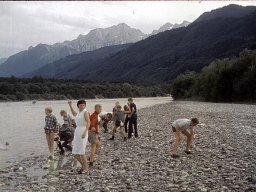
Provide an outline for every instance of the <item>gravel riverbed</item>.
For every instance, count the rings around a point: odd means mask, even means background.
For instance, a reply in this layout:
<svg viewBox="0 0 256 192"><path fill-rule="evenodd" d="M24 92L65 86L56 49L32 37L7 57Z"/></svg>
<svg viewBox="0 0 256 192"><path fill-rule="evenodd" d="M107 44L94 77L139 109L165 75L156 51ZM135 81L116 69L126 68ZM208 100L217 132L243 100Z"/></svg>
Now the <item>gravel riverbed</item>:
<svg viewBox="0 0 256 192"><path fill-rule="evenodd" d="M78 167L73 166L73 162L71 154L67 153L63 156L57 154L54 161L48 161L46 156L31 156L19 162L11 163L0 171L0 191L100 191L181 191L225 191L236 192L247 191L256 191L256 105L230 104L223 104L192 102L181 102L173 102L154 106L140 110L138 114L138 122L139 138L132 138L124 142L117 138L115 141L109 141L110 133L102 133L101 137L103 147L97 156L97 161L94 167L90 169L89 175L81 175L77 174ZM184 153L185 145L185 139L179 148L180 158L174 159L170 156L170 147L172 142L174 142L174 135L171 131L171 122L178 118L190 118L193 117L199 117L200 124L195 130L195 138L192 155L188 155Z"/></svg>

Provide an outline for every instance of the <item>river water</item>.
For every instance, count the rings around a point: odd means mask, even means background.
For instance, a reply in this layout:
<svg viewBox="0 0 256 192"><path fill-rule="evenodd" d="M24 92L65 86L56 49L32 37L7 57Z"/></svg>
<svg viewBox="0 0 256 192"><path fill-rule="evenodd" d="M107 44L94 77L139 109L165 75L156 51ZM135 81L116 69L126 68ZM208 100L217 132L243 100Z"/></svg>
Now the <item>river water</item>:
<svg viewBox="0 0 256 192"><path fill-rule="evenodd" d="M53 110L53 114L57 117L59 123L63 122L61 117L59 113L62 109L68 111L66 112L71 113L68 106L67 101L39 101L34 104L30 100L25 102L8 102L0 103L0 168L4 167L13 162L18 161L26 157L33 155L39 155L48 153L47 145L43 128L45 123L44 120L45 116L44 111L45 107L51 106ZM103 111L107 112L111 111L114 106L116 101L119 101L122 106L127 103L127 99L94 99L90 100L87 100L87 110L92 114L95 104L101 104L103 107ZM135 98L134 101L139 109L147 107L158 104L166 103L171 101L171 97L155 97L153 98ZM76 101L73 101L73 108L76 109Z"/></svg>

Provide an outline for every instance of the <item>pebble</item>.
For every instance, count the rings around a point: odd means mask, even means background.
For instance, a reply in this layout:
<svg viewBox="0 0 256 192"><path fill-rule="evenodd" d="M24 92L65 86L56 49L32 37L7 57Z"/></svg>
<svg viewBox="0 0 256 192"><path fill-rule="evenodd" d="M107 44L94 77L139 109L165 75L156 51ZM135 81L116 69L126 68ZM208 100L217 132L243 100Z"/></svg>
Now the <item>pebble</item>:
<svg viewBox="0 0 256 192"><path fill-rule="evenodd" d="M0 191L3 186L5 191L107 191L196 191L204 192L211 191L230 191L235 192L255 190L256 180L255 176L256 168L256 136L252 130L255 129L255 116L256 106L252 105L204 103L198 102L184 102L180 101L142 109L138 111L138 122L139 138L132 137L125 142L118 138L118 132L116 141L109 141L110 133L102 133L101 140L104 147L97 155L97 160L94 166L90 170L90 175L80 175L76 173L80 166L73 167L72 158L69 152L63 157L57 154L55 161L48 161L47 156L34 156L34 154L27 158L19 162L12 162L5 168L1 170L0 181ZM170 124L177 118L190 118L192 117L198 117L201 125L195 128L195 140L193 146L194 155L188 155L184 153L186 141L182 140L180 145L179 152L180 158L174 159L170 156L170 151L171 145L174 141L174 135L171 130Z"/></svg>

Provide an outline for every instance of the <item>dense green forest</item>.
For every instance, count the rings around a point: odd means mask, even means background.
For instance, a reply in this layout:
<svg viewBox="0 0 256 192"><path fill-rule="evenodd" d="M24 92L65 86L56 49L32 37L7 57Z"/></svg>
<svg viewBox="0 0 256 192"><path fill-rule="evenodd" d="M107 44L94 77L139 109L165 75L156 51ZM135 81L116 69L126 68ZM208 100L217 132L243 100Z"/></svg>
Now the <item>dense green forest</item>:
<svg viewBox="0 0 256 192"><path fill-rule="evenodd" d="M61 100L65 99L94 98L112 98L135 97L147 97L164 96L170 92L170 86L166 85L143 85L128 83L118 83L98 82L94 82L75 80L64 80L44 79L40 77L34 77L30 79L21 79L12 77L10 78L0 78L0 101L11 101L34 100Z"/></svg>
<svg viewBox="0 0 256 192"><path fill-rule="evenodd" d="M246 49L239 53L239 57L235 57L227 59L217 60L213 62L207 67L206 67L199 73L191 72L187 71L187 72L178 76L172 83L172 94L175 99L194 99L207 101L220 102L256 102L256 50L252 51Z"/></svg>

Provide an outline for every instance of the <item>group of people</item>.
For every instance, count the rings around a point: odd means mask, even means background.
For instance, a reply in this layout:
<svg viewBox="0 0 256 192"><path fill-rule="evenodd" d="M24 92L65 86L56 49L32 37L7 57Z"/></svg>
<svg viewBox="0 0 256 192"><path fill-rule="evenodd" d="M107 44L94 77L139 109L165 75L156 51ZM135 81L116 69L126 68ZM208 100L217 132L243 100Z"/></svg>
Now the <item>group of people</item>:
<svg viewBox="0 0 256 192"><path fill-rule="evenodd" d="M44 127L49 150L50 154L48 159L53 159L54 151L54 140L58 142L59 145L63 145L67 150L71 150L74 157L81 165L80 174L88 174L88 160L89 162L89 166L93 166L96 159L96 152L101 148L100 137L100 130L99 124L100 120L103 120L104 133L108 131L108 123L113 121L112 133L111 131L112 136L109 140L115 140L115 133L119 130L120 134L124 141L132 137L133 134L136 139L138 137L137 122L137 111L136 104L134 103L132 98L129 98L127 105L124 105L123 110L120 104L117 101L113 110L113 114L109 113L101 117L99 115L102 111L102 106L96 103L94 112L90 115L86 108L86 100L79 100L77 103L78 112L74 111L71 100L68 102L72 115L76 118L72 119L68 113L62 109L61 114L65 123L58 129L58 123L56 118L52 113L52 109L48 107L44 110L46 115L45 120L46 125ZM172 129L175 134L175 141L172 148L172 157L176 158L180 156L176 153L181 140L181 135L185 135L187 138L187 144L185 152L191 155L192 143L194 136L194 128L199 122L197 118L190 119L177 119L172 124ZM61 132L65 130L69 130L72 137L72 130L74 130L72 139L68 138L64 139L64 144L60 144L63 139L61 136ZM90 154L87 158L86 154L86 147L88 140L91 145ZM57 140L56 137L56 133L58 133ZM62 152L61 146L60 148Z"/></svg>
<svg viewBox="0 0 256 192"><path fill-rule="evenodd" d="M64 123L61 127L56 118L52 113L52 109L49 107L45 108L45 128L44 126L47 141L50 155L48 156L51 161L54 157L54 142L55 140L62 153L66 147L66 150L71 150L74 157L81 165L81 170L78 172L82 174L87 174L88 170L88 165L87 161L89 161L89 166L93 166L96 159L96 154L97 150L101 148L100 137L100 129L99 124L100 120L103 120L103 127L105 127L105 131L108 131L108 124L110 121L114 122L112 130L112 136L109 140L114 140L116 131L117 132L118 128L121 136L125 142L127 138L132 138L133 131L135 137L138 137L137 124L137 110L132 98L128 98L128 104L124 106L124 111L117 101L117 103L113 110L113 114L108 113L107 115L100 117L99 115L102 111L102 106L96 103L94 112L91 115L86 109L86 100L79 100L77 103L78 112L75 111L70 100L68 103L72 114L75 118L74 119L63 110L62 109L60 113L63 118ZM91 144L90 154L88 157L85 155L87 142ZM61 141L65 141L62 144ZM127 126L129 127L127 131Z"/></svg>
<svg viewBox="0 0 256 192"><path fill-rule="evenodd" d="M115 106L113 109L113 116L111 120L114 122L114 125L112 129L112 137L108 140L114 140L115 138L115 134L117 130L117 128L120 128L120 134L124 141L126 141L127 138L131 138L133 134L136 138L138 137L137 122L137 108L135 103L134 103L132 98L129 98L126 106L125 104L122 111L122 106L117 102L116 101Z"/></svg>

